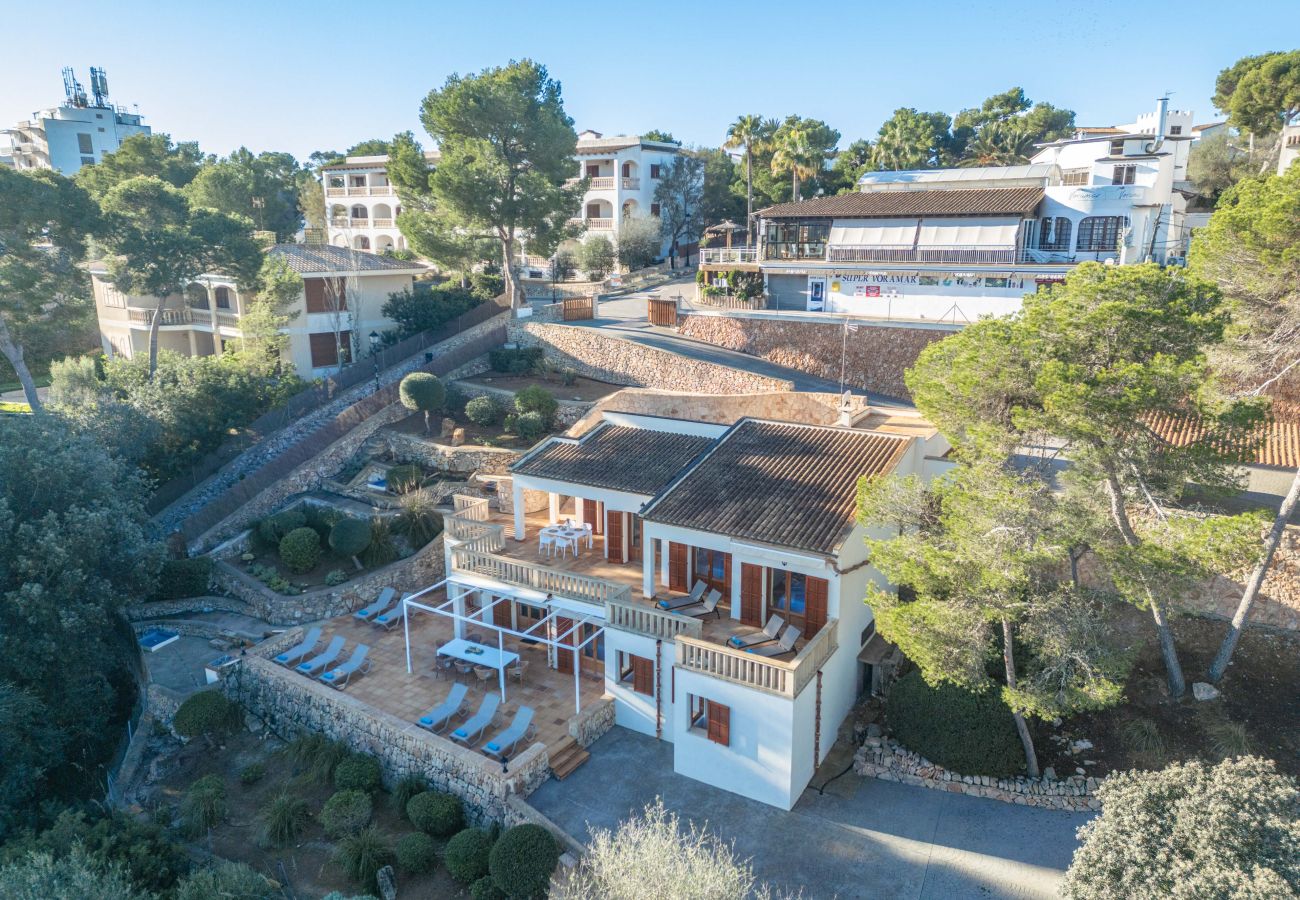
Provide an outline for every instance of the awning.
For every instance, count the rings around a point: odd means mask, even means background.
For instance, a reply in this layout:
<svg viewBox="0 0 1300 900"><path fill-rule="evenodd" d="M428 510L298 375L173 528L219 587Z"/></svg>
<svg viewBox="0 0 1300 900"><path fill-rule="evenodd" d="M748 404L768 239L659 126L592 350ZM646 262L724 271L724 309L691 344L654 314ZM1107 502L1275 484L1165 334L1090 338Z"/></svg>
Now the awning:
<svg viewBox="0 0 1300 900"><path fill-rule="evenodd" d="M1021 220L1017 217L976 217L972 218L927 219L921 223L918 246L1012 247L1017 244Z"/></svg>
<svg viewBox="0 0 1300 900"><path fill-rule="evenodd" d="M917 219L904 219L892 218L875 220L867 219L853 219L835 220L830 230L829 243L834 246L912 246L916 234Z"/></svg>

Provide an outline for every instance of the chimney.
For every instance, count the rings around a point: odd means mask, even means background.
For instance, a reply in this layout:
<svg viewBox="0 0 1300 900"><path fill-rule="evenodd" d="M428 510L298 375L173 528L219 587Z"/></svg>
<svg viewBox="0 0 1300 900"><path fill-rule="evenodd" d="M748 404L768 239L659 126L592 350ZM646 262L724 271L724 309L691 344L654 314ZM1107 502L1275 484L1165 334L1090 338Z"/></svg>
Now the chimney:
<svg viewBox="0 0 1300 900"><path fill-rule="evenodd" d="M1166 137L1168 108L1168 95L1158 98L1157 105L1154 140L1145 145L1145 152L1154 153L1160 149Z"/></svg>

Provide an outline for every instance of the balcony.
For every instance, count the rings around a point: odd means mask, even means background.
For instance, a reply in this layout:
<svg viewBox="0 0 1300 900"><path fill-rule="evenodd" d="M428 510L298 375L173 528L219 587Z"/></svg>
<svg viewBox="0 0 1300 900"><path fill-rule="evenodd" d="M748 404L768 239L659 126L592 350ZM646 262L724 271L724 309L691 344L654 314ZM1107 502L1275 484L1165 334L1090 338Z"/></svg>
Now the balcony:
<svg viewBox="0 0 1300 900"><path fill-rule="evenodd" d="M369 186L326 187L326 197L384 196L392 196L394 192L391 185L377 185Z"/></svg>
<svg viewBox="0 0 1300 900"><path fill-rule="evenodd" d="M725 265L730 264L754 264L758 262L758 252L756 247L737 247L735 248L701 248L700 253L700 260L701 264Z"/></svg>
<svg viewBox="0 0 1300 900"><path fill-rule="evenodd" d="M838 648L837 638L838 622L832 619L806 643L794 658L787 661L762 657L726 646L706 642L682 634L676 638L676 667L792 699L798 696Z"/></svg>
<svg viewBox="0 0 1300 900"><path fill-rule="evenodd" d="M616 182L615 178L610 176L590 177L588 188L590 190L595 190L614 189Z"/></svg>
<svg viewBox="0 0 1300 900"><path fill-rule="evenodd" d="M389 227L393 227L394 221L392 218L385 218L377 217L372 219L371 220L371 226L376 228Z"/></svg>
<svg viewBox="0 0 1300 900"><path fill-rule="evenodd" d="M218 326L235 328L239 326L239 317L238 313L231 311L217 311L215 314L215 321Z"/></svg>
<svg viewBox="0 0 1300 900"><path fill-rule="evenodd" d="M570 225L590 231L605 231L612 230L614 226L614 218L589 218L575 217L568 220Z"/></svg>
<svg viewBox="0 0 1300 900"><path fill-rule="evenodd" d="M632 191L640 190L641 184L639 177L623 177L621 180L621 185L623 190Z"/></svg>
<svg viewBox="0 0 1300 900"><path fill-rule="evenodd" d="M189 325L194 321L193 312L189 307L181 309L169 309L163 311L160 325L166 326ZM127 311L131 324L150 326L155 310L132 308Z"/></svg>
<svg viewBox="0 0 1300 900"><path fill-rule="evenodd" d="M330 224L335 227L350 228L366 228L370 226L371 221L364 218L334 217L330 219Z"/></svg>

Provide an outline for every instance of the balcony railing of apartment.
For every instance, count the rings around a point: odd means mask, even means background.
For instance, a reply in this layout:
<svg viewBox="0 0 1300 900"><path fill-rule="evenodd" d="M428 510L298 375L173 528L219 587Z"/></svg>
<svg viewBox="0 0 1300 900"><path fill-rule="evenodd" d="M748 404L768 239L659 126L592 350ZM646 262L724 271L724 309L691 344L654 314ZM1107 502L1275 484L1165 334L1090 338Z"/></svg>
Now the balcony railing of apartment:
<svg viewBox="0 0 1300 900"><path fill-rule="evenodd" d="M756 263L758 259L758 252L756 247L735 247L731 248L701 248L700 253L700 264L739 264Z"/></svg>
<svg viewBox="0 0 1300 900"><path fill-rule="evenodd" d="M169 326L189 324L193 323L193 314L190 308L164 310L160 325ZM150 325L154 311L146 309L128 309L129 321L133 324Z"/></svg>
<svg viewBox="0 0 1300 900"><path fill-rule="evenodd" d="M828 262L948 262L964 264L1004 264L1017 262L1019 254L1015 245L990 246L976 245L932 245L924 246L900 245L830 245L828 251Z"/></svg>
<svg viewBox="0 0 1300 900"><path fill-rule="evenodd" d="M768 658L686 636L678 636L676 640L676 664L679 668L700 673L792 699L796 697L837 649L837 620L830 620L803 648L793 660L785 661Z"/></svg>
<svg viewBox="0 0 1300 900"><path fill-rule="evenodd" d="M611 600L606 603L608 627L665 640L671 640L681 635L697 639L701 638L703 625L702 620L661 610L647 603L618 600Z"/></svg>
<svg viewBox="0 0 1300 900"><path fill-rule="evenodd" d="M575 217L568 220L570 224L590 230L612 230L614 226L614 222L613 218L589 218Z"/></svg>
<svg viewBox="0 0 1300 900"><path fill-rule="evenodd" d="M460 546L452 549L452 568L516 586L529 588L543 593L602 606L609 600L627 600L632 590L626 585L534 564Z"/></svg>
<svg viewBox="0 0 1300 900"><path fill-rule="evenodd" d="M590 177L589 182L588 189L592 190L613 189L616 185L616 179L611 176L599 176L597 177Z"/></svg>
<svg viewBox="0 0 1300 900"><path fill-rule="evenodd" d="M361 196L393 196L393 189L391 185L382 185L378 186L364 186L330 187L326 188L326 197Z"/></svg>
<svg viewBox="0 0 1300 900"><path fill-rule="evenodd" d="M639 190L641 185L639 177L622 177L621 182L623 190Z"/></svg>
<svg viewBox="0 0 1300 900"><path fill-rule="evenodd" d="M822 242L801 243L789 242L769 242L764 245L764 252L763 259L772 261L824 260L826 255L826 244Z"/></svg>
<svg viewBox="0 0 1300 900"><path fill-rule="evenodd" d="M371 227L392 227L394 220L391 218L385 218L377 217L371 219Z"/></svg>
<svg viewBox="0 0 1300 900"><path fill-rule="evenodd" d="M232 311L218 311L214 314L217 326L236 327L239 325L239 315Z"/></svg>

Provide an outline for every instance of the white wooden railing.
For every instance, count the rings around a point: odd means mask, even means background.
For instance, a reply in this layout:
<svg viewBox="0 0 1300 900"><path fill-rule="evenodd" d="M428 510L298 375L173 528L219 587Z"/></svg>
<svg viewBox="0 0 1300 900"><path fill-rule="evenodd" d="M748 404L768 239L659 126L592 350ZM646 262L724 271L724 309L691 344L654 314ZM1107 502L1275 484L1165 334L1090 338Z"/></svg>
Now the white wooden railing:
<svg viewBox="0 0 1300 900"><path fill-rule="evenodd" d="M493 553L478 551L463 545L452 550L452 569L478 575L515 586L528 588L558 597L602 605L611 600L628 600L631 590L629 586L497 555Z"/></svg>
<svg viewBox="0 0 1300 900"><path fill-rule="evenodd" d="M680 635L697 638L702 634L702 622L698 619L669 612L654 607L650 602L638 603L634 601L608 600L606 626L658 639L671 640Z"/></svg>
<svg viewBox="0 0 1300 900"><path fill-rule="evenodd" d="M800 652L793 660L771 659L680 634L676 639L676 665L680 668L789 698L797 696L834 652L837 646L837 621L831 620Z"/></svg>

